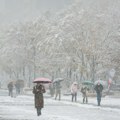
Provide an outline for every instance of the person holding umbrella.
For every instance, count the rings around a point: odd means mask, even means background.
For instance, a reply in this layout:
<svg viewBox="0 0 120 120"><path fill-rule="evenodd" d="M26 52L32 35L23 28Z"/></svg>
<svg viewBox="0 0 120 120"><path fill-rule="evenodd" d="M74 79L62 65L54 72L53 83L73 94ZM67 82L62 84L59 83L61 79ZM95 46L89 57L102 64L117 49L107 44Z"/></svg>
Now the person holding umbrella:
<svg viewBox="0 0 120 120"><path fill-rule="evenodd" d="M86 103L84 102L88 103L88 94L89 88L86 86L82 86L81 90L83 98L83 103Z"/></svg>
<svg viewBox="0 0 120 120"><path fill-rule="evenodd" d="M7 85L9 93L9 96L13 97L13 86L14 88L13 82L9 82L9 84Z"/></svg>
<svg viewBox="0 0 120 120"><path fill-rule="evenodd" d="M97 98L98 106L100 106L102 94L103 89L103 85L102 84L101 85L99 81L95 86L95 88L94 88L97 94Z"/></svg>
<svg viewBox="0 0 120 120"><path fill-rule="evenodd" d="M61 100L61 86L60 81L58 81L54 83L55 85L55 101L59 95L59 100Z"/></svg>
<svg viewBox="0 0 120 120"><path fill-rule="evenodd" d="M37 111L37 114L38 116L41 115L41 110L44 106L44 104L43 93L47 92L45 91L45 87L42 85L43 84L38 82L33 88L33 92L35 101L35 107Z"/></svg>

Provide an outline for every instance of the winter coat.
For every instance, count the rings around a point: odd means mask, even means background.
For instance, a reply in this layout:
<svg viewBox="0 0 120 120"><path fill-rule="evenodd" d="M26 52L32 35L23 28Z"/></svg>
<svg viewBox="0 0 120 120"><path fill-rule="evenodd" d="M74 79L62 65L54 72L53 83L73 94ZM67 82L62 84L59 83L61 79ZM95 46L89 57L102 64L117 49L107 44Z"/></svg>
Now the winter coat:
<svg viewBox="0 0 120 120"><path fill-rule="evenodd" d="M71 94L76 94L78 90L78 87L76 83L73 83L71 86Z"/></svg>
<svg viewBox="0 0 120 120"><path fill-rule="evenodd" d="M97 99L99 103L101 100L103 87L100 83L99 85L97 84L94 89L95 89L95 90L97 94Z"/></svg>
<svg viewBox="0 0 120 120"><path fill-rule="evenodd" d="M94 89L95 89L95 90L97 94L101 94L103 89L103 87L100 83L99 85L97 84Z"/></svg>
<svg viewBox="0 0 120 120"><path fill-rule="evenodd" d="M60 84L60 82L56 82L55 85L55 87L56 93L60 93L61 92L61 88L62 88Z"/></svg>
<svg viewBox="0 0 120 120"><path fill-rule="evenodd" d="M33 87L33 91L35 103L35 108L43 108L44 106L44 104L43 93L45 93L45 87L44 86L40 84L39 86L37 83L37 85Z"/></svg>
<svg viewBox="0 0 120 120"><path fill-rule="evenodd" d="M81 91L83 95L83 97L88 95L88 93L89 89L85 86L86 87L82 87L81 90Z"/></svg>
<svg viewBox="0 0 120 120"><path fill-rule="evenodd" d="M8 85L8 90L11 91L13 90L13 83L11 81Z"/></svg>

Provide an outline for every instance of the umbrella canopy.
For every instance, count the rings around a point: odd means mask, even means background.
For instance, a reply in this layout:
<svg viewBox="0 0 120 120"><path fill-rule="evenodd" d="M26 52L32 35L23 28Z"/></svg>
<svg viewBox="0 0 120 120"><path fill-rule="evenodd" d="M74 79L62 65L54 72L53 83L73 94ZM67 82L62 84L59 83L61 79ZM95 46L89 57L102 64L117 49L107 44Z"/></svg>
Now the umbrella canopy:
<svg viewBox="0 0 120 120"><path fill-rule="evenodd" d="M12 80L11 82L7 83L9 84L13 84Z"/></svg>
<svg viewBox="0 0 120 120"><path fill-rule="evenodd" d="M87 85L93 85L95 84L91 81L87 80L85 81L83 81L82 84Z"/></svg>
<svg viewBox="0 0 120 120"><path fill-rule="evenodd" d="M58 82L60 82L64 80L63 78L57 78L53 80L53 83Z"/></svg>
<svg viewBox="0 0 120 120"><path fill-rule="evenodd" d="M13 85L17 82L15 80L11 80L8 84L13 84Z"/></svg>
<svg viewBox="0 0 120 120"><path fill-rule="evenodd" d="M24 80L19 79L16 81L16 85L22 88L24 87Z"/></svg>
<svg viewBox="0 0 120 120"><path fill-rule="evenodd" d="M35 83L51 83L52 81L50 79L46 78L37 78L32 82Z"/></svg>

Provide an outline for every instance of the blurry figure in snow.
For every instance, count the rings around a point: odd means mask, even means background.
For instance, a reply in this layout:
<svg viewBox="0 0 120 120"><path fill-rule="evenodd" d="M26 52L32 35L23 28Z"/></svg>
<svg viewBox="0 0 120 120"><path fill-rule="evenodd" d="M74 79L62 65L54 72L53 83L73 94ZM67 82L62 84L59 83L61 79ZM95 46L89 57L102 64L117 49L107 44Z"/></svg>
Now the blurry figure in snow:
<svg viewBox="0 0 120 120"><path fill-rule="evenodd" d="M8 86L9 96L13 97L13 89L14 85L13 87L13 82L8 83L8 84L7 88Z"/></svg>
<svg viewBox="0 0 120 120"><path fill-rule="evenodd" d="M88 94L89 88L87 86L83 86L81 89L82 94L83 98L83 103L86 103L84 102L88 103Z"/></svg>
<svg viewBox="0 0 120 120"><path fill-rule="evenodd" d="M13 85L13 96L15 99L16 95L16 88L14 83Z"/></svg>
<svg viewBox="0 0 120 120"><path fill-rule="evenodd" d="M20 85L17 83L15 83L16 95L19 95L20 93Z"/></svg>
<svg viewBox="0 0 120 120"><path fill-rule="evenodd" d="M38 84L33 87L33 91L35 103L35 107L37 111L37 114L38 116L41 115L41 110L44 106L44 102L43 93L47 92L45 91L45 87L40 83L36 83Z"/></svg>
<svg viewBox="0 0 120 120"><path fill-rule="evenodd" d="M59 100L61 100L61 88L62 88L59 81L58 81L54 83L55 87L55 101L59 95Z"/></svg>
<svg viewBox="0 0 120 120"><path fill-rule="evenodd" d="M18 95L23 93L24 84L24 80L18 79L15 84L16 90L16 94Z"/></svg>
<svg viewBox="0 0 120 120"><path fill-rule="evenodd" d="M97 94L97 98L98 106L100 106L102 94L103 86L98 82L94 89L95 89L95 90Z"/></svg>
<svg viewBox="0 0 120 120"><path fill-rule="evenodd" d="M71 88L72 100L73 103L74 98L76 103L77 99L77 93L78 89L77 82L73 82L72 86L71 84Z"/></svg>
<svg viewBox="0 0 120 120"><path fill-rule="evenodd" d="M55 88L53 83L52 82L49 86L50 93L51 97L53 97L55 93Z"/></svg>

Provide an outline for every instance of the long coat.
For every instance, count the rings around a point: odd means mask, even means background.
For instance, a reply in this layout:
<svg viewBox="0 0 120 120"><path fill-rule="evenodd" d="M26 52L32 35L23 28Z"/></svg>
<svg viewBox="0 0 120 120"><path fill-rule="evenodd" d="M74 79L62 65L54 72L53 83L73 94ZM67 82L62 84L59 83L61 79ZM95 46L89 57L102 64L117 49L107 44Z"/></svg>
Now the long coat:
<svg viewBox="0 0 120 120"><path fill-rule="evenodd" d="M81 89L81 91L83 95L83 97L87 97L88 95L89 88L85 86L84 85Z"/></svg>
<svg viewBox="0 0 120 120"><path fill-rule="evenodd" d="M55 85L56 94L59 94L61 91L61 87L60 82L56 82Z"/></svg>
<svg viewBox="0 0 120 120"><path fill-rule="evenodd" d="M102 93L103 87L100 83L100 85L96 85L95 88L94 88L97 94L97 100L100 101L101 101Z"/></svg>
<svg viewBox="0 0 120 120"><path fill-rule="evenodd" d="M8 90L11 91L13 90L13 83L11 81L8 85Z"/></svg>
<svg viewBox="0 0 120 120"><path fill-rule="evenodd" d="M41 85L38 84L37 85L33 87L33 91L35 103L35 108L43 108L44 106L44 104L43 93L45 93L45 89L43 85L39 84Z"/></svg>
<svg viewBox="0 0 120 120"><path fill-rule="evenodd" d="M77 83L73 83L71 86L71 94L76 94L78 90L78 88Z"/></svg>

